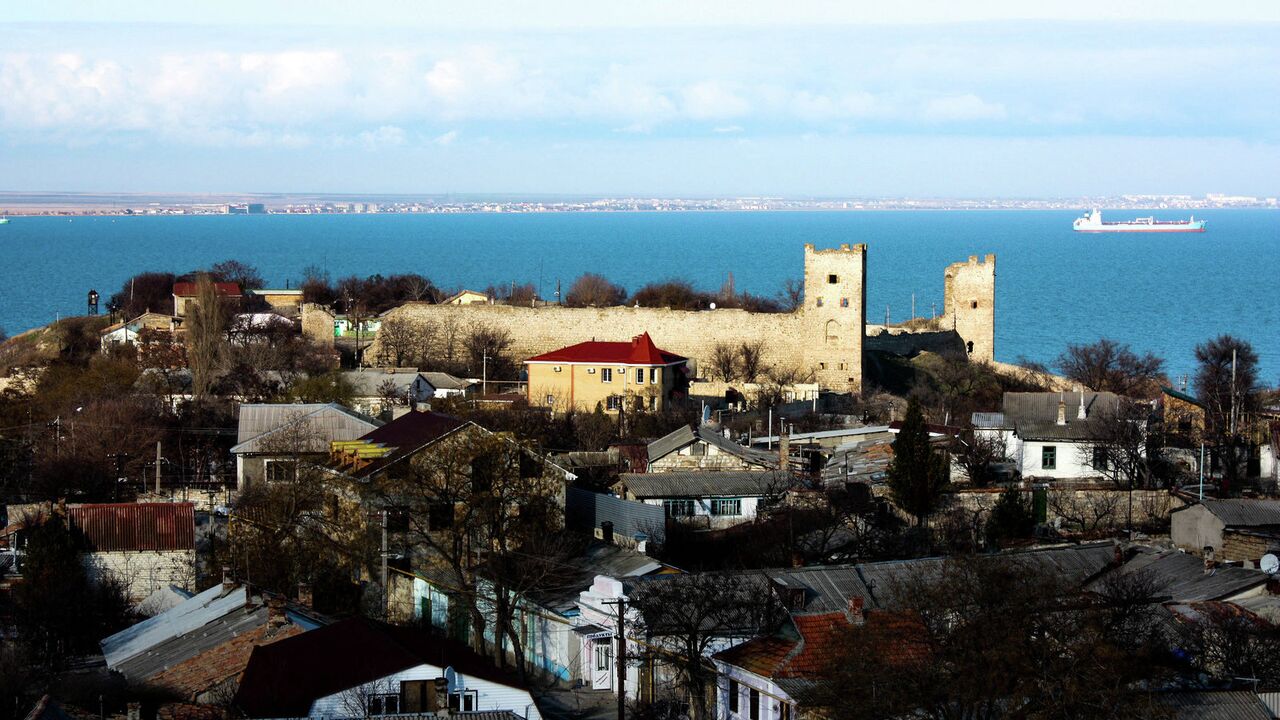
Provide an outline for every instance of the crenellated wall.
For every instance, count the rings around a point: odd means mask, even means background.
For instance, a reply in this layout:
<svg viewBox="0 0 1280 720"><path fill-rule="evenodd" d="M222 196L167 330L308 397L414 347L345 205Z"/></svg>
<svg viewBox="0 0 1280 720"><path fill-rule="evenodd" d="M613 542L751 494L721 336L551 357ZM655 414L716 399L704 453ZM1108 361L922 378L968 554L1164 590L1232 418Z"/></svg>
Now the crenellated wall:
<svg viewBox="0 0 1280 720"><path fill-rule="evenodd" d="M479 304L465 305L407 304L389 312L384 318L402 318L435 326L434 341L440 347L448 337L464 337L469 326L485 325L506 330L513 338L512 353L520 359L581 342L593 340L623 341L646 331L660 348L689 357L695 366L705 369L717 343L762 342L766 365L811 372L821 387L837 391L858 391L862 387L865 328L866 246L861 244L820 250L808 243L804 247L805 291L804 305L792 313L755 313L734 309L692 311L621 306L604 308L530 307ZM966 320L955 327L961 337L974 342L974 357L990 356L994 344L991 336L965 335L969 332L993 332L994 322L983 324L960 314ZM948 293L956 274L962 293L976 293L968 288L979 284L961 262L948 268ZM993 294L988 292L982 301L990 312ZM377 357L377 341L365 357ZM994 256L988 256L986 267L994 268Z"/></svg>

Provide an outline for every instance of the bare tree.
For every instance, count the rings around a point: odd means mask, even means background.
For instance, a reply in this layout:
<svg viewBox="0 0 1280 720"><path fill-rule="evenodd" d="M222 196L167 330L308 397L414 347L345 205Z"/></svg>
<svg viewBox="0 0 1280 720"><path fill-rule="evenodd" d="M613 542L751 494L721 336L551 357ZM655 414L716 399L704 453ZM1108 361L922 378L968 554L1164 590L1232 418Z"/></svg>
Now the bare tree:
<svg viewBox="0 0 1280 720"><path fill-rule="evenodd" d="M973 428L968 428L955 445L952 456L972 484L977 487L985 487L996 480L996 474L993 465L1006 459L1006 443L1002 435L981 433L976 432Z"/></svg>
<svg viewBox="0 0 1280 720"><path fill-rule="evenodd" d="M378 332L377 347L377 362L382 367L403 367L414 366L421 367L419 360L422 355L425 326L417 321L397 316L390 316L383 321Z"/></svg>
<svg viewBox="0 0 1280 720"><path fill-rule="evenodd" d="M697 720L709 718L717 674L715 669L707 659L708 651L716 641L737 637L751 637L771 633L784 619L784 612L763 575L752 573L698 573L696 574L662 576L638 583L630 598L630 607L642 618L644 634L642 648L655 662L670 668L677 684L688 696L692 716Z"/></svg>
<svg viewBox="0 0 1280 720"><path fill-rule="evenodd" d="M1164 361L1150 352L1140 356L1127 345L1103 338L1092 344L1069 344L1063 354L1058 357L1057 364L1066 378L1098 392L1111 392L1128 397L1155 397L1163 380Z"/></svg>
<svg viewBox="0 0 1280 720"><path fill-rule="evenodd" d="M565 295L565 304L571 307L607 307L621 304L626 299L626 292L624 288L613 283L601 275L593 273L585 273L574 281Z"/></svg>
<svg viewBox="0 0 1280 720"><path fill-rule="evenodd" d="M465 338L464 343L470 364L470 372L485 371L489 378L512 379L516 374L516 364L509 354L509 350L513 341L511 334L504 329L478 322L471 325Z"/></svg>
<svg viewBox="0 0 1280 720"><path fill-rule="evenodd" d="M785 282L783 288L779 293L779 301L785 311L793 312L801 308L804 302L804 288L802 279L788 278Z"/></svg>
<svg viewBox="0 0 1280 720"><path fill-rule="evenodd" d="M753 341L743 341L738 348L738 353L740 362L739 374L744 381L750 383L755 383L764 371L763 360L765 345L761 339Z"/></svg>
<svg viewBox="0 0 1280 720"><path fill-rule="evenodd" d="M187 332L187 356L192 375L192 393L197 397L203 397L207 395L219 375L224 372L228 353L226 335L230 321L230 314L211 279L205 274L198 279L196 301L188 307L186 322Z"/></svg>
<svg viewBox="0 0 1280 720"><path fill-rule="evenodd" d="M1150 405L1123 400L1114 407L1101 410L1090 422L1091 437L1083 446L1083 451L1089 454L1092 469L1100 475L1108 479L1118 488L1151 488L1157 485L1157 467L1161 454L1160 435L1152 430Z"/></svg>
<svg viewBox="0 0 1280 720"><path fill-rule="evenodd" d="M1070 489L1054 489L1048 493L1047 503L1052 515L1061 519L1070 529L1087 536L1095 536L1105 531L1109 531L1115 528L1119 520L1119 510L1122 494L1114 491L1094 492L1078 491Z"/></svg>
<svg viewBox="0 0 1280 720"><path fill-rule="evenodd" d="M738 377L738 348L727 342L718 342L713 348L709 359L713 378L727 382L731 382Z"/></svg>

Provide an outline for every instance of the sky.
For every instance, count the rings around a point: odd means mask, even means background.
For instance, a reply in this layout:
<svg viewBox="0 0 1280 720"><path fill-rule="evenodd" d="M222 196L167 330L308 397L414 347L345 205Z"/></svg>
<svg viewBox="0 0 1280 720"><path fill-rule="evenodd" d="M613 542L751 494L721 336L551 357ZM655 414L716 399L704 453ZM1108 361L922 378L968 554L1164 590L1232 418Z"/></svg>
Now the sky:
<svg viewBox="0 0 1280 720"><path fill-rule="evenodd" d="M1141 193L1280 195L1280 2L906 2L902 3L671 1L628 3L530 1L196 2L45 1L8 6L0 29L0 190L132 192L502 193L667 196L793 196L1045 197Z"/></svg>

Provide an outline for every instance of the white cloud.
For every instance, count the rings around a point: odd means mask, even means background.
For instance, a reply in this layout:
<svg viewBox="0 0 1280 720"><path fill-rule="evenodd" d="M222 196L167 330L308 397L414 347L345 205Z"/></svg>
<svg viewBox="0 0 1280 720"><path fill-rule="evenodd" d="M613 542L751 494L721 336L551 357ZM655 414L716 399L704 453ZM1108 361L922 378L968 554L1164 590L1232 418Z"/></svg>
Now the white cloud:
<svg viewBox="0 0 1280 720"><path fill-rule="evenodd" d="M720 126L712 128L712 132L722 134L729 134L740 133L744 131L743 127L739 125L728 125L724 126Z"/></svg>
<svg viewBox="0 0 1280 720"><path fill-rule="evenodd" d="M923 106L922 115L925 119L936 122L973 121L978 120L1003 120L1007 115L1004 104L987 102L973 93L935 98L928 101Z"/></svg>
<svg viewBox="0 0 1280 720"><path fill-rule="evenodd" d="M681 93L682 101L681 108L687 116L696 119L712 119L738 117L746 114L750 109L750 105L746 100L717 81L702 81L683 88Z"/></svg>
<svg viewBox="0 0 1280 720"><path fill-rule="evenodd" d="M435 137L432 141L433 143L440 146L448 146L454 143L457 139L459 135L458 131L452 130Z"/></svg>
<svg viewBox="0 0 1280 720"><path fill-rule="evenodd" d="M406 138L405 130L397 126L385 125L371 131L365 131L359 134L358 139L365 148L374 151L403 145Z"/></svg>

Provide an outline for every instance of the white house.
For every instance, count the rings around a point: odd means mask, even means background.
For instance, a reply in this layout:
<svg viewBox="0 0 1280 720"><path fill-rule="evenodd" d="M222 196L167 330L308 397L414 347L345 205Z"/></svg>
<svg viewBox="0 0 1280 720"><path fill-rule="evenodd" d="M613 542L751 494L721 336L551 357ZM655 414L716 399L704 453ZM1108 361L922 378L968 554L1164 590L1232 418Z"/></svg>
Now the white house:
<svg viewBox="0 0 1280 720"><path fill-rule="evenodd" d="M1098 467L1104 460L1093 452L1092 444L1099 436L1100 424L1113 415L1126 399L1109 392L1078 391L1071 393L1005 393L1001 413L974 413L972 420L978 435L1003 440L1005 451L1022 477L1046 480L1081 480L1101 477L1105 467Z"/></svg>
<svg viewBox="0 0 1280 720"><path fill-rule="evenodd" d="M621 498L663 507L668 518L708 529L720 529L753 520L761 507L778 500L791 486L791 478L788 474L775 471L674 471L658 473L622 473L613 488Z"/></svg>
<svg viewBox="0 0 1280 720"><path fill-rule="evenodd" d="M296 471L297 462L308 457L319 459L328 454L331 442L354 440L381 426L381 422L334 403L295 404L277 403L244 403L239 410L237 444L230 449L236 460L237 488L242 491L250 482L286 479Z"/></svg>
<svg viewBox="0 0 1280 720"><path fill-rule="evenodd" d="M178 317L161 313L147 312L133 319L113 324L101 330L100 341L102 350L106 351L113 346L127 344L138 344L139 334L146 330L168 333L171 338L178 330L182 320Z"/></svg>
<svg viewBox="0 0 1280 720"><path fill-rule="evenodd" d="M353 618L253 649L232 705L247 718L310 718L336 720L387 715L463 712L509 713L524 720L543 720L527 688L466 646L418 628L391 625L362 618Z"/></svg>

